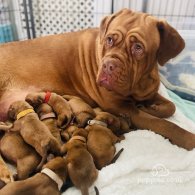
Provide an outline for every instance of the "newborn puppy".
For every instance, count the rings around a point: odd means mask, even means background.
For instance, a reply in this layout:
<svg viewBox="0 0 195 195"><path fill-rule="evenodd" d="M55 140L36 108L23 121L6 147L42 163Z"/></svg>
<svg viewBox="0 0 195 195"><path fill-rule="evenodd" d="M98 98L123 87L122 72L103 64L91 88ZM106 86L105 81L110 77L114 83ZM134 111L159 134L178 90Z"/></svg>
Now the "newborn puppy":
<svg viewBox="0 0 195 195"><path fill-rule="evenodd" d="M0 156L0 189L5 185L8 183L12 182L13 181L13 177L11 172L6 164L3 159L1 155Z"/></svg>
<svg viewBox="0 0 195 195"><path fill-rule="evenodd" d="M67 143L63 145L63 153L67 152L65 158L67 166L68 173L71 180L75 186L81 190L82 195L88 195L88 189L94 182L97 178L98 174L98 171L95 166L91 155L87 150L86 145L86 141L88 133L85 129L79 129L75 131L74 132L72 136L72 137Z"/></svg>
<svg viewBox="0 0 195 195"><path fill-rule="evenodd" d="M45 103L44 103L42 104L36 109L36 113L37 113L40 119L48 128L52 134L58 141L61 145L62 143L62 142L60 134L61 129L59 127L58 129L56 117L55 113L54 113L52 108L49 104Z"/></svg>
<svg viewBox="0 0 195 195"><path fill-rule="evenodd" d="M69 125L66 129L61 131L61 136L63 140L67 142L69 139L70 141L70 139L75 131L79 129L75 124L70 124L72 125Z"/></svg>
<svg viewBox="0 0 195 195"><path fill-rule="evenodd" d="M9 161L17 165L17 173L16 177L13 178L16 180L22 180L28 178L32 172L33 173L36 169L36 168L39 164L41 160L41 158L37 153L30 145L26 144L20 134L16 132L9 132L11 133L6 133L1 140L0 147L1 152L4 157Z"/></svg>
<svg viewBox="0 0 195 195"><path fill-rule="evenodd" d="M19 131L24 141L30 145L35 148L35 149L42 158L41 162L40 163L37 168L39 170L42 166L46 160L48 152L49 151L53 153L53 154L60 155L60 145L56 139L51 133L45 124L39 120L38 116L34 111L32 107L27 102L23 101L17 101L13 103L12 103L8 111L8 117L14 121L15 119L13 127L9 130L12 131Z"/></svg>
<svg viewBox="0 0 195 195"><path fill-rule="evenodd" d="M87 121L94 118L95 117L95 113L91 106L87 104L84 100L76 96L65 95L62 97L69 101L68 102L71 107L72 110L75 117L75 121L74 121L78 126L79 127L85 127L87 123Z"/></svg>
<svg viewBox="0 0 195 195"><path fill-rule="evenodd" d="M48 103L52 108L56 114L57 116L57 125L62 128L64 128L69 124L72 119L72 111L69 104L68 103L63 97L55 93L46 92L34 92L36 93L31 93L27 95L25 100L35 108L39 106L40 104L44 103Z"/></svg>
<svg viewBox="0 0 195 195"><path fill-rule="evenodd" d="M86 128L86 130L88 130L89 131L87 139L87 146L88 150L93 157L94 161L96 166L99 170L105 166L111 164L114 157L116 151L115 144L116 143L121 141L121 139L115 135L113 133L110 129L107 128L107 124L101 121L93 120L91 120Z"/></svg>
<svg viewBox="0 0 195 195"><path fill-rule="evenodd" d="M118 117L110 113L102 111L100 108L95 108L94 110L96 114L95 120L101 121L107 124L107 127L112 130L113 133L118 136L122 135L131 131L130 126L131 128L131 124L130 123L125 117L119 116Z"/></svg>
<svg viewBox="0 0 195 195"><path fill-rule="evenodd" d="M60 189L62 185L66 180L67 174L67 170L66 166L65 161L66 160L61 157L56 157L50 161L45 165L44 166L41 172L42 173L38 173L32 177L25 180L20 181L16 181L8 184L0 190L0 194L5 195L60 195Z"/></svg>

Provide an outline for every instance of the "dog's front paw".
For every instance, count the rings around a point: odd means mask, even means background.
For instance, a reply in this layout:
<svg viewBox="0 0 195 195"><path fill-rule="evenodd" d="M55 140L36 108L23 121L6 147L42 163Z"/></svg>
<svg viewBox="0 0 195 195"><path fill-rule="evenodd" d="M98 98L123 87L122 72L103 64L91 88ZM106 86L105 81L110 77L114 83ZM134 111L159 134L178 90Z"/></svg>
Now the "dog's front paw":
<svg viewBox="0 0 195 195"><path fill-rule="evenodd" d="M63 112L59 114L58 117L57 122L57 126L63 129L67 127L70 123L72 119L72 111L71 113L67 112Z"/></svg>

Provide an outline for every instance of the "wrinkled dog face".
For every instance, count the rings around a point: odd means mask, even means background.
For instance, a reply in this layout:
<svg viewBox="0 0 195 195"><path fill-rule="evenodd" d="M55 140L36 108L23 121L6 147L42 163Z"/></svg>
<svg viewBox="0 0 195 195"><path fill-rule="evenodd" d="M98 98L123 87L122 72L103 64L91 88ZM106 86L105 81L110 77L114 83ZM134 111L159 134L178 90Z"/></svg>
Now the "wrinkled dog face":
<svg viewBox="0 0 195 195"><path fill-rule="evenodd" d="M125 96L129 96L135 87L139 84L140 80L152 71L157 64L157 61L161 66L171 58L176 56L184 47L184 42L178 33L164 21L160 21L150 15L143 13L134 12L125 9L117 13L106 17L102 20L100 28L100 39L101 61L97 77L97 83L101 86Z"/></svg>

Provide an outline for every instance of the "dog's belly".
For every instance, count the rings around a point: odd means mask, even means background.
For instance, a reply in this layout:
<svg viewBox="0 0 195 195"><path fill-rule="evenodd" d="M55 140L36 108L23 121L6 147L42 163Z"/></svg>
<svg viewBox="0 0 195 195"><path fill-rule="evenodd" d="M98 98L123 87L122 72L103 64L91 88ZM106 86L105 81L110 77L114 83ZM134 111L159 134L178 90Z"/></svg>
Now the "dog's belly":
<svg viewBox="0 0 195 195"><path fill-rule="evenodd" d="M39 90L41 89L33 87L29 87L27 88L18 88L8 89L4 91L0 99L0 121L4 121L7 120L7 112L11 103L13 103L15 101L21 100L25 100L26 95L31 92L41 91Z"/></svg>

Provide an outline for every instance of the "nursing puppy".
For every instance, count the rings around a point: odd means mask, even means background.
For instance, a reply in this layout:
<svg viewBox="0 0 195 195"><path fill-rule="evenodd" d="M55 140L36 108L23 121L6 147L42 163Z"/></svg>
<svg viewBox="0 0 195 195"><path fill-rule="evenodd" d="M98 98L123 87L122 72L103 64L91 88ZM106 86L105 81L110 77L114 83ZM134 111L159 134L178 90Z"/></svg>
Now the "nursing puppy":
<svg viewBox="0 0 195 195"><path fill-rule="evenodd" d="M88 130L87 144L87 148L91 155L92 155L95 164L98 169L102 169L105 166L111 164L113 159L114 159L115 153L116 152L115 143L119 142L122 140L120 138L113 134L113 132L109 129L107 128L107 124L101 121L93 120L91 120L86 128L86 130Z"/></svg>
<svg viewBox="0 0 195 195"><path fill-rule="evenodd" d="M66 128L66 129L61 131L61 136L63 140L67 142L69 140L70 140L73 134L76 130L80 130L79 129L74 123L70 125Z"/></svg>
<svg viewBox="0 0 195 195"><path fill-rule="evenodd" d="M44 166L41 172L42 173L38 173L32 177L25 180L20 181L16 181L8 184L3 188L0 190L0 194L5 195L49 195L47 194L54 195L60 195L60 189L62 185L66 180L67 174L67 170L66 166L65 161L66 160L61 157L56 157L50 161L46 164Z"/></svg>
<svg viewBox="0 0 195 195"><path fill-rule="evenodd" d="M94 182L97 179L98 175L98 171L95 166L91 155L87 150L86 142L88 133L86 130L80 128L73 133L72 137L63 147L62 151L66 154L65 158L67 166L68 174L71 180L75 186L81 190L82 195L87 195L89 194L88 189Z"/></svg>
<svg viewBox="0 0 195 195"><path fill-rule="evenodd" d="M95 108L94 110L96 114L96 117L93 119L104 122L106 125L107 123L107 127L112 130L113 133L118 136L122 135L131 131L131 125L130 121L126 118L121 116L116 116L110 113L102 111L100 108Z"/></svg>
<svg viewBox="0 0 195 195"><path fill-rule="evenodd" d="M5 159L6 159L10 162L14 163L17 167L17 173L14 177L15 180L22 180L27 178L34 172L41 161L41 158L35 150L31 146L26 143L18 132L8 132L10 133L6 133L1 140L0 144L0 148L1 152Z"/></svg>
<svg viewBox="0 0 195 195"><path fill-rule="evenodd" d="M36 93L30 93L26 96L25 100L35 108L39 106L40 104L44 103L48 103L52 108L56 114L57 116L57 123L58 127L65 128L70 122L72 118L72 111L69 105L65 99L59 95L55 93L45 92L38 92Z"/></svg>
<svg viewBox="0 0 195 195"><path fill-rule="evenodd" d="M95 117L95 113L90 105L88 104L82 99L76 96L64 95L63 94L63 98L64 98L69 101L68 102L72 110L75 117L74 123L75 122L78 126L79 127L85 127L87 123L87 121L94 118Z"/></svg>
<svg viewBox="0 0 195 195"><path fill-rule="evenodd" d="M36 114L37 113L40 119L48 128L52 134L57 140L60 144L62 144L61 135L60 136L61 129L57 126L57 122L56 115L53 111L52 107L48 104L46 103L41 104L36 110Z"/></svg>
<svg viewBox="0 0 195 195"><path fill-rule="evenodd" d="M41 162L40 163L37 168L39 170L42 166L46 160L48 153L49 152L50 152L56 155L60 155L60 145L56 139L51 133L45 124L39 120L38 116L34 111L32 107L25 101L17 101L13 103L12 103L8 111L8 115L10 119L14 120L14 122L13 127L9 130L12 131L16 131L20 132L21 135L25 142L32 146L38 153L42 158Z"/></svg>

